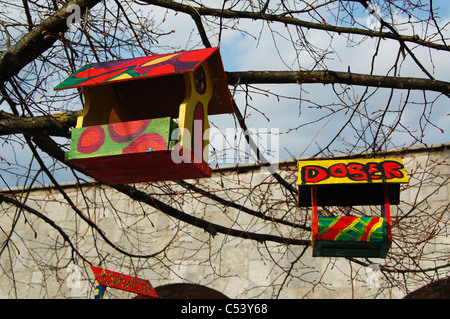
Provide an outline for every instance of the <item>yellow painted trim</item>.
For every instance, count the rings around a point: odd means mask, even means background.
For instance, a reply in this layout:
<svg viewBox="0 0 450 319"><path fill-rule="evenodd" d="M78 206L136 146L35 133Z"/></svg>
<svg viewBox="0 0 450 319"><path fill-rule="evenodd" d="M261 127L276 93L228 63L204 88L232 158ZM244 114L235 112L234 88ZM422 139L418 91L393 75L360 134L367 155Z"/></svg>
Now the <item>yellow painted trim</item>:
<svg viewBox="0 0 450 319"><path fill-rule="evenodd" d="M83 90L85 101L83 109L80 115L77 119L76 128L80 128L84 126L83 125L84 118L89 112L91 101L90 95L89 93L89 89L85 88Z"/></svg>
<svg viewBox="0 0 450 319"><path fill-rule="evenodd" d="M114 81L126 79L133 78L132 76L126 73L122 74L107 81Z"/></svg>
<svg viewBox="0 0 450 319"><path fill-rule="evenodd" d="M205 151L209 143L209 134L208 107L210 101L213 95L213 84L208 63L202 64L205 73L206 83L206 91L202 94L198 93L195 88L194 72L185 73L184 76L186 88L185 100L181 103L179 111L179 119L178 126L180 130L179 142L181 146L192 152L192 147L191 143L193 131L194 112L198 102L202 103L204 111L203 136L204 140L203 145ZM207 163L208 152L203 151L203 160ZM185 136L185 133L188 133L189 136ZM188 131L184 132L184 130Z"/></svg>
<svg viewBox="0 0 450 319"><path fill-rule="evenodd" d="M173 54L159 58L154 59L142 65L142 67L144 67L152 65L166 61L180 54L181 53L175 53L177 54Z"/></svg>
<svg viewBox="0 0 450 319"><path fill-rule="evenodd" d="M82 113L77 120L77 128L95 125L109 124L113 119L115 123L119 120L115 110L119 109L115 91L112 84L103 85L88 87L84 87L83 90L85 98L85 104ZM91 104L96 107L91 108Z"/></svg>
<svg viewBox="0 0 450 319"><path fill-rule="evenodd" d="M385 218L380 218L378 222L373 226L368 235L367 239L369 242L372 235L377 229L382 227L384 219Z"/></svg>

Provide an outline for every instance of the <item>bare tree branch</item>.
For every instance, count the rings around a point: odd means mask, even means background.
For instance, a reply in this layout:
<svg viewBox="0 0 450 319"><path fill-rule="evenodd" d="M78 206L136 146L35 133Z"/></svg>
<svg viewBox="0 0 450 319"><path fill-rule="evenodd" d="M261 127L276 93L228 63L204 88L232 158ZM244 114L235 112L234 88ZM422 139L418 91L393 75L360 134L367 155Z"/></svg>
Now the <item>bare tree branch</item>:
<svg viewBox="0 0 450 319"><path fill-rule="evenodd" d="M0 58L0 84L17 74L26 65L48 49L60 38L60 34L64 33L68 28L66 19L70 16L71 12L67 10L70 5L78 5L83 13L86 8L91 8L102 0L74 0L69 2L49 17L45 19L37 26L27 34L21 38L18 42L8 48Z"/></svg>
<svg viewBox="0 0 450 319"><path fill-rule="evenodd" d="M261 20L275 22L302 27L309 29L314 29L334 32L338 34L352 34L366 36L376 38L380 37L386 39L400 40L406 42L410 42L418 44L422 46L438 50L450 51L450 47L421 39L418 35L410 36L399 35L389 32L381 32L373 30L336 26L325 23L316 23L302 20L290 16L286 13L278 15L268 14L263 10L260 12L242 11L238 11L226 9L217 9L206 7L196 7L197 14L204 16L220 17L230 19L240 19ZM141 0L146 3L193 15L194 11L191 6L169 0Z"/></svg>
<svg viewBox="0 0 450 319"><path fill-rule="evenodd" d="M36 135L41 135L58 136L70 138L69 128L76 126L76 120L80 112L73 112L71 111L59 114L55 114L51 116L38 116L34 117L18 116L0 111L0 135L19 134L24 134L33 136Z"/></svg>
<svg viewBox="0 0 450 319"><path fill-rule="evenodd" d="M226 72L229 85L236 84L270 84L295 83L299 84L306 83L341 84L401 89L410 90L425 90L439 92L445 94L450 94L450 83L442 81L421 78L401 77L381 76L364 74L326 70L322 71L314 70L307 70L303 71L254 71L232 72Z"/></svg>

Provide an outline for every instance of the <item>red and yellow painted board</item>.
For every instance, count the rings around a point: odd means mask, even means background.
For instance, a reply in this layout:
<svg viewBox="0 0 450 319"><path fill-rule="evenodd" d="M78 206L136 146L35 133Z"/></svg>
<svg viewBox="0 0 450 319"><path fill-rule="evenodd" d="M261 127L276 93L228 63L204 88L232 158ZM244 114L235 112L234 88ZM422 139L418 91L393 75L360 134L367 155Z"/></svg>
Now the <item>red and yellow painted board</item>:
<svg viewBox="0 0 450 319"><path fill-rule="evenodd" d="M348 241L380 241L387 240L385 228L387 228L385 218L379 217L366 217L344 216L319 216L319 223L318 232L315 236L315 239L337 240Z"/></svg>
<svg viewBox="0 0 450 319"><path fill-rule="evenodd" d="M97 267L91 266L91 268L97 281L99 287L96 287L96 298L100 299L103 296L105 287L113 288L131 292L136 294L141 295L147 296L153 298L159 298L156 292L148 280L135 277L127 275L106 269Z"/></svg>
<svg viewBox="0 0 450 319"><path fill-rule="evenodd" d="M392 159L361 159L339 160L325 160L303 161L298 161L299 170L298 181L298 185L315 185L338 184L373 183L408 183L408 178L401 159L394 158Z"/></svg>
<svg viewBox="0 0 450 319"><path fill-rule="evenodd" d="M177 73L183 73L190 72L197 68L202 62L217 52L217 48L207 48L203 49L190 51L183 51L172 53L133 58L104 62L88 64L77 71L64 81L55 87L56 90L71 88L76 88L116 82L127 81L131 79L139 79L165 76Z"/></svg>
<svg viewBox="0 0 450 319"><path fill-rule="evenodd" d="M390 204L398 204L400 196L400 183L408 183L408 177L401 159L395 158L387 158L383 159L347 159L325 160L298 161L299 172L298 177L299 196L298 205L301 207L307 207L312 206L311 195L313 187L316 188L317 196L317 202L319 206L346 206L369 205L381 205L385 203L386 190L387 190L388 200Z"/></svg>

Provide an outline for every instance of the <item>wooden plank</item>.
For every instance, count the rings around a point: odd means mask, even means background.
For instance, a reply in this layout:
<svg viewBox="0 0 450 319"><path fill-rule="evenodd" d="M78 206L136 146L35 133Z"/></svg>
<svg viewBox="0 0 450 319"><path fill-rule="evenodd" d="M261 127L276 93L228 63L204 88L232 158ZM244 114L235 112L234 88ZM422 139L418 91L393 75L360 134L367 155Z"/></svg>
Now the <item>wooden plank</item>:
<svg viewBox="0 0 450 319"><path fill-rule="evenodd" d="M298 161L299 172L298 179L298 185L317 185L340 184L357 184L380 183L408 183L408 178L401 159L394 158L388 159L373 159L325 160L303 161Z"/></svg>
<svg viewBox="0 0 450 319"><path fill-rule="evenodd" d="M103 299L104 294L106 290L106 286L100 285L98 283L95 289L94 299Z"/></svg>
<svg viewBox="0 0 450 319"><path fill-rule="evenodd" d="M176 125L170 117L163 118L142 120L103 125L99 125L82 128L77 128L73 129L72 133L70 149L66 156L66 160L85 158L96 158L106 156L133 153L139 153L151 151L167 150L174 145L171 142L171 133Z"/></svg>
<svg viewBox="0 0 450 319"><path fill-rule="evenodd" d="M92 270L97 281L98 285L99 291L96 291L96 295L102 296L105 291L100 291L101 287L100 286L113 288L122 290L154 298L159 298L159 297L149 281L145 279L142 279L113 271L93 266L91 266L91 270Z"/></svg>
<svg viewBox="0 0 450 319"><path fill-rule="evenodd" d="M320 239L338 241L382 241L387 240L387 230L385 218L379 217L373 217L339 216L318 216L318 232L314 234L314 239Z"/></svg>
<svg viewBox="0 0 450 319"><path fill-rule="evenodd" d="M390 183L392 184L385 184L374 183L370 184L332 184L313 186L311 185L299 186L298 199L298 207L312 207L311 196L311 189L316 186L318 195L317 202L317 206L347 206L384 205L384 185L386 185L388 192L388 199L391 205L398 205L400 201L400 184Z"/></svg>
<svg viewBox="0 0 450 319"><path fill-rule="evenodd" d="M312 205L311 198L311 193L312 187L317 187L317 206L346 206L369 205L382 205L385 201L385 190L387 190L388 198L390 204L397 205L400 200L400 183L408 183L408 178L401 159L395 158L389 159L366 159L334 160L298 161L299 172L298 177L298 205L301 207L309 207Z"/></svg>
<svg viewBox="0 0 450 319"><path fill-rule="evenodd" d="M180 143L183 148L193 152L197 145L201 146L200 154L195 154L202 156L204 161L207 161L207 152L203 152L204 148L208 146L209 136L205 136L205 131L209 132L208 109L209 104L214 91L209 68L207 65L202 65L193 72L185 75L185 78L187 90L185 99L179 109L179 119L178 124L180 131ZM202 131L195 130L196 127L200 127Z"/></svg>
<svg viewBox="0 0 450 319"><path fill-rule="evenodd" d="M314 242L313 253L313 257L342 257L365 258L386 258L388 252L391 246L391 242L388 241L384 242L380 242L372 243L368 244L367 242L337 242L322 240L318 240Z"/></svg>
<svg viewBox="0 0 450 319"><path fill-rule="evenodd" d="M132 183L149 182L189 179L211 177L212 170L205 162L196 160L193 157L189 152L185 151L181 163L175 163L172 158L172 151L168 150L162 151L109 156L98 158L75 159L67 162L71 165L91 176L111 185Z"/></svg>
<svg viewBox="0 0 450 319"><path fill-rule="evenodd" d="M176 125L170 117L150 120L134 121L75 129L73 133L70 151L66 153L67 163L83 172L108 184L120 184L188 179L210 177L213 171L204 160L194 157L188 150L183 148L170 139L171 133Z"/></svg>

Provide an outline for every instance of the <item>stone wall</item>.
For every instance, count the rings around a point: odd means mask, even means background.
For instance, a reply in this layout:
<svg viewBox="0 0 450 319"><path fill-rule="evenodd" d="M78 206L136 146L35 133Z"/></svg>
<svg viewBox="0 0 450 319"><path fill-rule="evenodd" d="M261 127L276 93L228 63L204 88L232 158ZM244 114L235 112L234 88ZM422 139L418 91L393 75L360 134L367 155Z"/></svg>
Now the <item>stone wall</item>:
<svg viewBox="0 0 450 319"><path fill-rule="evenodd" d="M278 184L267 171L253 165L244 165L237 169L229 167L215 170L212 178L198 181L198 185L223 199L210 198L176 183L165 183L136 186L181 212L241 232L241 238L187 224L145 203L131 200L126 196L107 186L89 182L64 184L60 187L78 209L74 210L56 187L43 187L27 190L3 191L4 194L25 204L21 209L7 202L0 203L0 298L93 298L95 283L89 264L147 279L156 287L176 283L193 283L214 289L231 298L400 298L431 281L447 277L450 248L448 213L450 187L449 144L398 151L388 156L402 156L410 179L409 185L402 188L400 205L392 209L394 243L387 259L355 260L332 258L312 258L311 247L300 244L310 239L310 212L299 209L289 192ZM280 163L279 172L287 181L295 185L297 176L296 163ZM104 298L133 298L132 294L110 289ZM271 236L259 241L246 238L254 232ZM223 200L247 207L247 211L225 204ZM280 238L295 239L298 243L285 244ZM35 213L44 214L49 220L44 220ZM89 227L90 222L98 226L100 230ZM266 218L255 216L251 212L258 212ZM64 240L65 234L70 241Z"/></svg>

